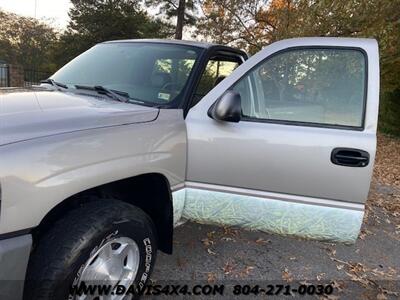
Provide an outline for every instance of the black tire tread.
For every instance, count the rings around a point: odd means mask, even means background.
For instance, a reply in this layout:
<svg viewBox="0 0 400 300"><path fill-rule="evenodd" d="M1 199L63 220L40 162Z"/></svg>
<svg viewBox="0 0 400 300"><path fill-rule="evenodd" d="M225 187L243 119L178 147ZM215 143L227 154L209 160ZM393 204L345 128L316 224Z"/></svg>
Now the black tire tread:
<svg viewBox="0 0 400 300"><path fill-rule="evenodd" d="M57 274L61 274L66 270L63 266L65 262L72 258L73 246L85 240L81 239L90 231L97 231L101 230L101 223L105 224L118 214L121 218L126 217L141 222L145 222L152 225L153 232L156 233L154 225L150 217L139 208L115 199L105 199L107 200L95 201L83 204L80 208L75 209L68 212L65 217L55 222L52 228L41 236L36 247L31 254L27 272L24 299L48 299L48 295L52 293L53 288L51 278L57 278ZM44 266L42 260L44 256L49 263ZM34 281L43 281L39 288Z"/></svg>

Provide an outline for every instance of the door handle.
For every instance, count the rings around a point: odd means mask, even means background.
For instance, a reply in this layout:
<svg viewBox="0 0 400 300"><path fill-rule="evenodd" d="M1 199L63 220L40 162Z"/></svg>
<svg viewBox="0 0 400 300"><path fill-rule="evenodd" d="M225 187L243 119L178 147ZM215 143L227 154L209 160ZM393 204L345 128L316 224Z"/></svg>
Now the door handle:
<svg viewBox="0 0 400 300"><path fill-rule="evenodd" d="M331 162L334 164L343 166L356 167L364 167L368 165L369 164L369 160L370 158L369 153L363 150L350 148L334 148L331 154Z"/></svg>

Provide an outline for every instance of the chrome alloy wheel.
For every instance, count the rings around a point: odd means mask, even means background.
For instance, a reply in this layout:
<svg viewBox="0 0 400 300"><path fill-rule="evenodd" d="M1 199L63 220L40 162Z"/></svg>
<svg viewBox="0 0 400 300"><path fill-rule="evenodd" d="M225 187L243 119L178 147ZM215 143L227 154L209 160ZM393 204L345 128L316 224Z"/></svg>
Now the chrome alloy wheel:
<svg viewBox="0 0 400 300"><path fill-rule="evenodd" d="M108 241L92 254L81 269L80 275L76 287L83 283L87 285L109 285L114 287L117 285L123 285L127 291L129 287L134 281L139 268L140 256L139 247L135 241L127 237L118 237ZM76 296L76 299L82 300L97 299L109 299L116 300L125 299L123 295L116 295L115 293L110 295L84 295Z"/></svg>

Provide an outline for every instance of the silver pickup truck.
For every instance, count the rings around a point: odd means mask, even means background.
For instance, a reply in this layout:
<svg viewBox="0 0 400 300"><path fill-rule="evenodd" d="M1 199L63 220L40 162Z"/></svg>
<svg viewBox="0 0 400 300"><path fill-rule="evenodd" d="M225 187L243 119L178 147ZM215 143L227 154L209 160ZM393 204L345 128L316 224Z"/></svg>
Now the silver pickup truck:
<svg viewBox="0 0 400 300"><path fill-rule="evenodd" d="M9 89L0 91L0 299L87 299L70 293L71 287L98 282L114 285L144 287L154 266L157 250L172 253L173 227L186 220L240 227L291 236L349 243L356 241L361 226L375 158L379 91L379 66L378 47L375 40L343 38L301 38L275 42L250 58L242 51L221 45L192 42L157 40L128 40L107 42L96 45L67 64L39 86L29 89Z"/></svg>

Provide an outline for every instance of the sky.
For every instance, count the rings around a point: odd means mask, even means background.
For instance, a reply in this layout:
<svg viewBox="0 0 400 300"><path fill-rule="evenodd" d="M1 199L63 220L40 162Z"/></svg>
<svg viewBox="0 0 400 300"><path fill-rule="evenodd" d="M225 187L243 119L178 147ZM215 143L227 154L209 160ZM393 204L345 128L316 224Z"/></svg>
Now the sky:
<svg viewBox="0 0 400 300"><path fill-rule="evenodd" d="M68 15L68 11L71 5L69 0L0 0L0 9L6 11L15 13L21 15L31 17L35 17L35 1L36 3L36 17L41 20L45 21L60 29L64 29L67 25L69 19Z"/></svg>
<svg viewBox="0 0 400 300"><path fill-rule="evenodd" d="M36 4L36 18L40 20L44 21L48 23L54 27L61 30L65 29L67 25L69 20L68 13L69 9L72 5L69 0L0 0L0 9L20 15L31 17L35 17L35 2ZM184 39L190 39L191 35L187 28L184 32ZM153 9L146 8L148 12L155 15L157 10L152 8Z"/></svg>

